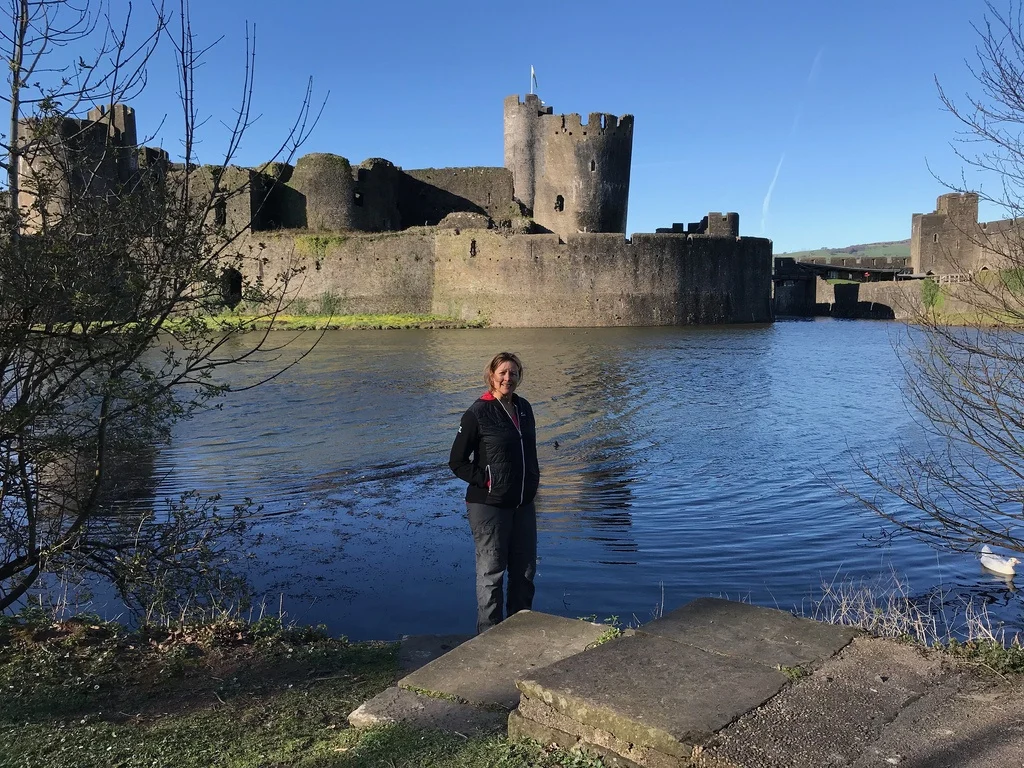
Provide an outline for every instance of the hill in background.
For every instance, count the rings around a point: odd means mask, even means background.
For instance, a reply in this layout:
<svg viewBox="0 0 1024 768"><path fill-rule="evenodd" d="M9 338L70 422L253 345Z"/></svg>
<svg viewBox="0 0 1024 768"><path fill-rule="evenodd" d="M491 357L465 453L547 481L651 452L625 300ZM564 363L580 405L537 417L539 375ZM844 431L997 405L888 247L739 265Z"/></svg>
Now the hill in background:
<svg viewBox="0 0 1024 768"><path fill-rule="evenodd" d="M836 257L893 257L910 258L910 239L905 240L882 242L854 245L837 248L823 248L812 250L782 253L775 253L774 256L784 256L793 258L799 261L817 258Z"/></svg>

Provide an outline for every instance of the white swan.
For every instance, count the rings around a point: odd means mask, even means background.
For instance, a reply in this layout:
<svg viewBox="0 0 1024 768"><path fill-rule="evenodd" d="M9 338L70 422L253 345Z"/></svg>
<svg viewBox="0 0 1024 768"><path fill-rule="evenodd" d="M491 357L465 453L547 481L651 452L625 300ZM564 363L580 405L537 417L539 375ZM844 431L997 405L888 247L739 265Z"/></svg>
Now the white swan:
<svg viewBox="0 0 1024 768"><path fill-rule="evenodd" d="M995 555L988 545L983 545L980 560L982 566L996 573L1007 575L1014 575L1016 565L1022 562L1014 557L1006 558Z"/></svg>

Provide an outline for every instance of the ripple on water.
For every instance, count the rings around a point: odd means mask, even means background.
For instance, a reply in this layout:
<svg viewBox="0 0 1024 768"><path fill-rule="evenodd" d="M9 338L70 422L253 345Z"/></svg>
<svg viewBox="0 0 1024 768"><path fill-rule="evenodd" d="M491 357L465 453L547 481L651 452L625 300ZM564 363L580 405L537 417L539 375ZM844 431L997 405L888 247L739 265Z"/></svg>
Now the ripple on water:
<svg viewBox="0 0 1024 768"><path fill-rule="evenodd" d="M526 368L522 391L537 412L543 483L538 502L540 553L536 609L572 616L595 615L645 620L662 600L670 608L696 596L721 595L789 609L820 593L824 582L878 578L896 569L924 599L940 588L955 595L980 595L1000 616L1016 622L1020 601L1004 582L993 582L969 555L938 555L921 544L900 538L883 549L869 544L880 525L835 491L835 483L867 487L855 458L890 455L898 439L913 439L914 425L902 402L892 323L810 322L739 328L571 329L329 333L300 365L256 389L227 398L223 407L179 425L154 464L154 489L143 505L193 489L231 503L249 497L262 506L251 576L275 607L280 594L295 620L321 622L356 639L396 637L399 633L471 631L474 621L473 550L462 500L465 488L447 469L448 452L462 412L482 391L482 365L500 348L520 353Z"/></svg>

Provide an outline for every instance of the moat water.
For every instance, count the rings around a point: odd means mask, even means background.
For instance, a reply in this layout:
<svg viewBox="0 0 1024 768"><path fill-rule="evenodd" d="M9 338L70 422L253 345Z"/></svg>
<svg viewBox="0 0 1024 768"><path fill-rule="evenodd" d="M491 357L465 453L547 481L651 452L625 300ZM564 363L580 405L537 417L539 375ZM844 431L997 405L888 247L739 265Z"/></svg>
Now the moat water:
<svg viewBox="0 0 1024 768"><path fill-rule="evenodd" d="M257 529L264 534L249 572L273 612L282 604L292 620L323 624L354 639L395 639L399 634L471 632L475 621L473 549L462 502L465 486L447 470L448 452L462 411L482 392L482 367L496 350L518 351L526 368L520 393L532 402L537 417L542 486L538 499L539 561L535 609L571 617L594 615L635 624L699 596L721 596L784 609L810 610L825 584L887 584L894 572L922 602L944 600L952 614L965 597L985 602L996 617L1018 626L1019 600L1011 585L983 571L971 555L942 554L907 538L879 545L880 521L835 490L835 484L870 488L857 463L892 456L896 441L921 439L901 392L903 371L893 346L906 331L897 323L819 320L759 326L706 328L381 331L327 333L304 362L255 390L229 396L222 408L180 425L156 462L156 500L192 489L233 501L249 496L264 507Z"/></svg>

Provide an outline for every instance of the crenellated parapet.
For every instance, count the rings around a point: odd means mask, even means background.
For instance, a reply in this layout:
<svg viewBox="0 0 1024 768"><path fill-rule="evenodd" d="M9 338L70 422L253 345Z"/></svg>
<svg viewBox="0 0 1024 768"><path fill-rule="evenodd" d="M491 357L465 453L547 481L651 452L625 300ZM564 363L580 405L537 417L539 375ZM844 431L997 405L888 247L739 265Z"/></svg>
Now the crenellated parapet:
<svg viewBox="0 0 1024 768"><path fill-rule="evenodd" d="M579 114L557 114L531 93L522 102L516 94L505 99L505 164L513 172L515 196L529 210L537 224L563 237L580 232L625 233L631 165L633 119L631 115L618 116L605 113L590 113L585 123Z"/></svg>
<svg viewBox="0 0 1024 768"><path fill-rule="evenodd" d="M293 294L311 306L325 295L341 300L345 312L419 312L451 315L509 326L577 326L694 324L771 321L771 241L739 236L739 214L711 212L700 221L625 238L634 124L632 115L557 113L533 94L508 96L504 103L505 166L405 169L381 157L356 164L336 153L310 153L291 163L268 163L252 168L174 165L163 151L135 146L135 112L122 105L91 111L87 119L64 121L47 141L35 141L39 162L28 169L48 184L63 185L64 197L88 188L103 195L124 190L124 181L146 177L159 183L133 186L159 192L188 184L214 233L239 234L239 252L255 254L225 268L225 303L238 302L243 281L286 273L297 264L306 269ZM968 219L970 211L948 200L937 214ZM40 136L27 125L25 136Z"/></svg>
<svg viewBox="0 0 1024 768"><path fill-rule="evenodd" d="M711 212L699 222L693 222L686 224L674 223L669 227L656 229L657 234L679 234L702 235L714 237L726 237L735 238L739 237L739 214L735 212L730 212L723 214L719 212Z"/></svg>
<svg viewBox="0 0 1024 768"><path fill-rule="evenodd" d="M927 275L956 274L974 271L984 265L984 225L978 225L978 195L974 193L948 193L938 197L935 211L929 214L913 214L911 237L911 266L914 274Z"/></svg>
<svg viewBox="0 0 1024 768"><path fill-rule="evenodd" d="M23 226L27 232L35 231L58 220L77 205L97 200L105 200L132 186L140 168L134 109L122 104L93 107L84 119L70 118L28 118L18 121L16 141L18 151L19 205L23 212Z"/></svg>

